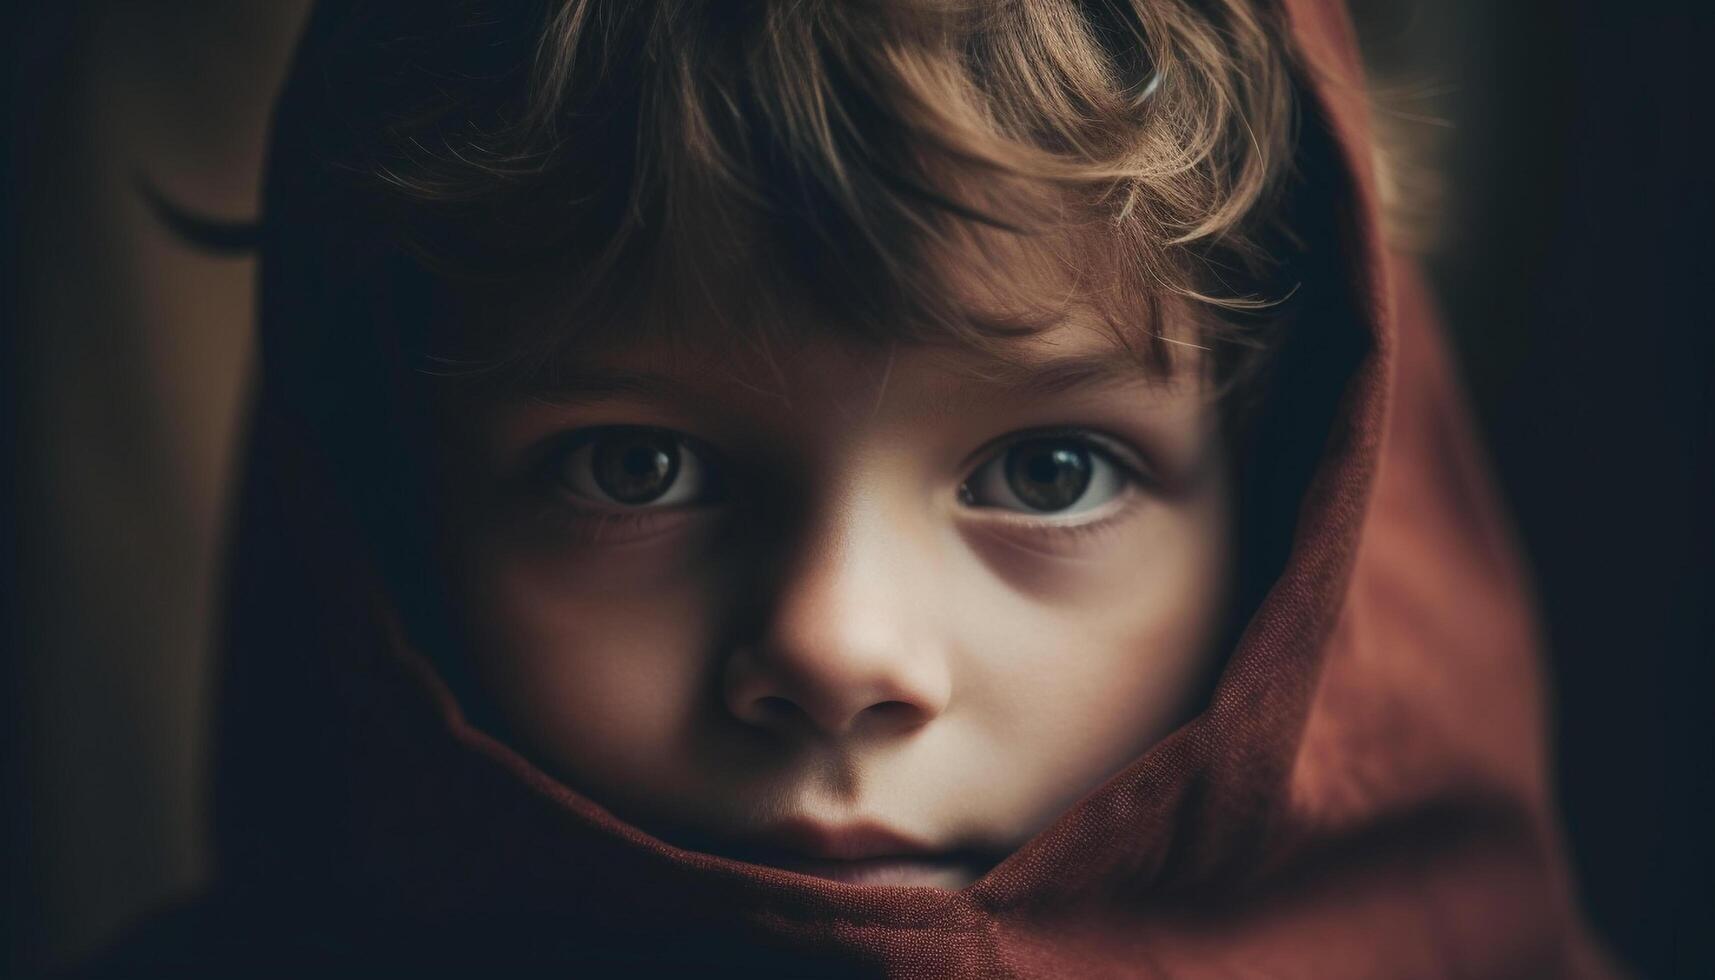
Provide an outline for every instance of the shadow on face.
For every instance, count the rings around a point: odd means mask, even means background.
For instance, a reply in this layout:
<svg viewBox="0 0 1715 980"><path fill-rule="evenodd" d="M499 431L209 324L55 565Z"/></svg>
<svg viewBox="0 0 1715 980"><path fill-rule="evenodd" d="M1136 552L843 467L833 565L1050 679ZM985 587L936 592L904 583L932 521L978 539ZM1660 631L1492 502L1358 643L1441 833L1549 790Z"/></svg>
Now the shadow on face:
<svg viewBox="0 0 1715 980"><path fill-rule="evenodd" d="M1205 689L1228 595L1231 489L1217 409L1194 371L1151 377L1103 330L1074 316L1016 342L1008 354L918 345L870 347L813 339L729 371L661 344L591 352L561 389L496 396L471 413L448 449L450 570L474 668L514 736L540 763L615 812L672 841L841 879L962 887L1186 718ZM920 867L856 873L855 857L780 829L807 825L817 834L864 825L935 859Z"/></svg>

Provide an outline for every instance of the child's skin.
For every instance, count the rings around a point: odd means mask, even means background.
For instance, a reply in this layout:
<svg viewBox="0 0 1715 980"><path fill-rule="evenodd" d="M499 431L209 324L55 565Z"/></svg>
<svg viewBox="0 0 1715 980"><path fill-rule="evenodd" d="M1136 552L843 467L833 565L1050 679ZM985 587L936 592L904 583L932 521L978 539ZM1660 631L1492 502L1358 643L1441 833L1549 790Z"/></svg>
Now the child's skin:
<svg viewBox="0 0 1715 980"><path fill-rule="evenodd" d="M476 668L514 735L541 764L616 813L671 842L848 881L963 888L1198 709L1213 668L1230 575L1231 486L1221 428L1193 357L1178 357L1174 379L1152 378L1079 314L1012 343L1010 367L978 351L904 344L879 349L817 339L749 358L713 349L701 355L651 342L587 353L571 391L486 402L453 439L453 574ZM900 860L901 845L853 830L877 824L929 851Z"/></svg>

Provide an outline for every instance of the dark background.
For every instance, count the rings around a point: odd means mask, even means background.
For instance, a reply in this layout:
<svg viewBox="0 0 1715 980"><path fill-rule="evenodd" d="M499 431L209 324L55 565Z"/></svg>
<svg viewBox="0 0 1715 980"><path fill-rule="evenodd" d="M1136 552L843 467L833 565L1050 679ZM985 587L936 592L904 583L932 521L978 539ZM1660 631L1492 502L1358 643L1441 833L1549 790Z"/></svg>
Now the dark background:
<svg viewBox="0 0 1715 980"><path fill-rule="evenodd" d="M1362 2L1374 56L1397 65L1412 63L1411 47L1434 45L1453 87L1445 111L1457 124L1441 147L1448 219L1430 262L1496 467L1535 570L1557 697L1558 780L1586 910L1612 948L1647 977L1715 977L1715 826L1710 757L1715 745L1715 625L1715 488L1711 452L1715 323L1709 292L1715 255L1709 142L1712 5L1529 1L1456 4L1414 22L1397 4Z"/></svg>
<svg viewBox="0 0 1715 980"><path fill-rule="evenodd" d="M1535 568L1557 696L1558 782L1586 910L1616 954L1646 977L1715 976L1711 753L1715 723L1715 477L1712 473L1711 158L1702 150L1711 117L1712 5L1572 0L1354 0L1388 120L1398 124L1419 230L1497 471ZM248 364L248 261L183 255L148 226L132 188L139 169L210 213L241 217L253 210L264 106L301 4L261 0L37 1L8 12L4 172L0 174L0 419L0 520L3 762L4 895L0 899L0 970L25 975L88 950L145 907L194 884L203 869L196 814L206 626L225 483Z"/></svg>
<svg viewBox="0 0 1715 980"><path fill-rule="evenodd" d="M1621 956L1652 977L1715 977L1715 865L1710 751L1715 748L1715 627L1715 489L1711 453L1715 321L1710 312L1715 213L1707 132L1710 118L1711 5L1577 1L1491 4L1492 32L1459 99L1467 133L1448 171L1459 189L1460 235L1436 257L1435 268L1498 471L1535 566L1558 694L1558 774L1566 819L1590 916Z"/></svg>

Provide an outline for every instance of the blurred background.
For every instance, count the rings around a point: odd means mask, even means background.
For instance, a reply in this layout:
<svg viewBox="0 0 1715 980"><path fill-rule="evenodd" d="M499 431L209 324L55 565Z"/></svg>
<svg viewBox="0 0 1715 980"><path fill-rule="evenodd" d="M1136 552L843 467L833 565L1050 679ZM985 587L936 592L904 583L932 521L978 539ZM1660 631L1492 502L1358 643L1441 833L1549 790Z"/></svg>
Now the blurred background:
<svg viewBox="0 0 1715 980"><path fill-rule="evenodd" d="M1498 474L1535 568L1557 698L1558 787L1588 916L1616 954L1644 977L1715 976L1711 750L1715 748L1715 489L1711 453L1715 323L1711 313L1711 158L1703 152L1714 6L1577 0L1353 0L1408 207L1401 231L1427 257ZM209 871L202 810L211 620L219 589L219 544L252 367L253 260L190 252L154 223L136 189L142 176L197 212L238 220L255 216L269 104L308 4L302 0L22 0L9 13L4 169L0 173L0 454L8 478L0 486L0 699L4 890L0 912L0 972L24 976L77 960L158 904L193 890Z"/></svg>

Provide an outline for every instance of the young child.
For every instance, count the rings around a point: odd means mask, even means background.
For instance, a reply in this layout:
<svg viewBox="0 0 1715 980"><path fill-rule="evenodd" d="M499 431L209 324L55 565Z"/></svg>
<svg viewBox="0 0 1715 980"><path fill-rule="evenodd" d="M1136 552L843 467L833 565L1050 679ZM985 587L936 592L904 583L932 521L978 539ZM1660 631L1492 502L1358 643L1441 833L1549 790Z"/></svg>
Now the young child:
<svg viewBox="0 0 1715 980"><path fill-rule="evenodd" d="M124 960L183 968L555 969L564 973L969 976L1561 976L1605 971L1579 926L1546 785L1538 666L1516 558L1472 444L1418 277L1380 245L1362 85L1345 16L1330 0L557 0L321 4L275 116L262 237L262 374L235 543L216 793L220 888Z"/></svg>

